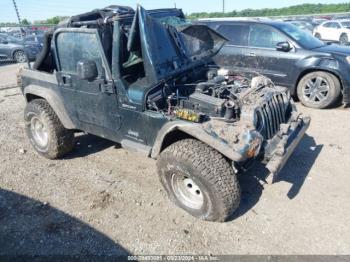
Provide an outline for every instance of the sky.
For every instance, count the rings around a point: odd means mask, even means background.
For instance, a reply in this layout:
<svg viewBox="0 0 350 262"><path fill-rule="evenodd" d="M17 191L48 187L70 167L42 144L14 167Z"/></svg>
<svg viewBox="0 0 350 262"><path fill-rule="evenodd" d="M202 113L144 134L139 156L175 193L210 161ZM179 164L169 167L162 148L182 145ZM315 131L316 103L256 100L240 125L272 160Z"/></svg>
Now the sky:
<svg viewBox="0 0 350 262"><path fill-rule="evenodd" d="M140 4L147 9L151 9L172 7L176 4L177 7L183 9L185 13L202 12L213 12L222 10L222 0L135 0L112 1L110 0L60 0L56 1L52 0L16 0L21 18L26 18L31 21L37 20L41 20L58 15L61 16L69 16L104 7L113 4L118 4L134 7L138 4ZM249 8L255 9L266 8L275 8L284 7L306 3L322 3L326 4L335 3L340 3L347 2L344 0L319 0L315 1L301 0L263 0L225 0L226 9L227 11L238 10ZM0 0L0 22L16 22L16 14L14 9L12 0Z"/></svg>

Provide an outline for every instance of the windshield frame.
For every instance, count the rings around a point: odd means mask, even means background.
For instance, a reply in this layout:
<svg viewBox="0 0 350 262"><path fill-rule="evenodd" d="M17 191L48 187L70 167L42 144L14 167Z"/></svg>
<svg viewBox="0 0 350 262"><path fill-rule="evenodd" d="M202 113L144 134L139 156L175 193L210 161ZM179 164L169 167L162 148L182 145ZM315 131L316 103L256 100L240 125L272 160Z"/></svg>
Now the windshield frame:
<svg viewBox="0 0 350 262"><path fill-rule="evenodd" d="M278 23L271 25L281 32L290 38L290 39L301 47L309 50L321 47L326 45L327 44L323 42L312 35L311 34L304 31L295 25L288 23ZM301 39L297 39L290 33L286 30L286 27L289 27L293 29L302 35L308 37L314 41L314 43L312 44L305 44Z"/></svg>

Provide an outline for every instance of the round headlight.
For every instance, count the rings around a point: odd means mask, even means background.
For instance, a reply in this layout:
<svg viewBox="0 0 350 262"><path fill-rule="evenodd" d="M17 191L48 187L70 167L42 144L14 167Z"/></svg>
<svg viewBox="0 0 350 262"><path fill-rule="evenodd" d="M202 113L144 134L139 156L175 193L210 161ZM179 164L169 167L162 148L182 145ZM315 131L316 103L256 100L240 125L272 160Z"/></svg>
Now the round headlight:
<svg viewBox="0 0 350 262"><path fill-rule="evenodd" d="M247 130L243 135L244 144L240 151L240 153L248 158L252 158L258 156L259 152L260 152L261 146L263 142L263 137L258 132L250 130Z"/></svg>

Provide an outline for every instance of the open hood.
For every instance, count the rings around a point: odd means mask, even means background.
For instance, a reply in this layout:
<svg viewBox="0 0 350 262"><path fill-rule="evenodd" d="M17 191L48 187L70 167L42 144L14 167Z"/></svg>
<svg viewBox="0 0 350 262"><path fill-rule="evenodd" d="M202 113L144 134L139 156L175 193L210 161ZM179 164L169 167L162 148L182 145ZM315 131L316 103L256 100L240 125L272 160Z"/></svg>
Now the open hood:
<svg viewBox="0 0 350 262"><path fill-rule="evenodd" d="M219 52L220 50L228 40L213 30L208 27L204 25L196 25L188 24L181 26L177 27L177 30L184 46L185 51L186 55L191 61L195 61L201 59L211 57Z"/></svg>
<svg viewBox="0 0 350 262"><path fill-rule="evenodd" d="M226 43L226 39L206 26L202 25L197 25L185 24L176 28L166 24L162 24L150 16L144 8L138 6L136 10L133 22L130 30L127 47L129 52L135 52L141 48L143 61L145 69L145 73L151 82L156 82L205 62L209 58L216 54L222 47Z"/></svg>

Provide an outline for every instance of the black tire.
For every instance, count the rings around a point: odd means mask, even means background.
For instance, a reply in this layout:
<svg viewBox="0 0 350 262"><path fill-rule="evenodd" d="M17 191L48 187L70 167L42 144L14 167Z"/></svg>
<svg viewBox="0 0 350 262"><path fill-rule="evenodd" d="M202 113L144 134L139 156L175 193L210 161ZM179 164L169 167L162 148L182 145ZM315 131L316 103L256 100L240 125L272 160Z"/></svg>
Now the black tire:
<svg viewBox="0 0 350 262"><path fill-rule="evenodd" d="M65 128L60 121L56 114L47 102L43 99L35 99L28 103L25 109L24 117L25 121L26 133L31 143L37 152L41 155L49 159L56 159L61 157L73 150L75 145L74 132ZM43 126L41 130L45 129L45 143L39 143L43 141L39 139L34 127L39 123Z"/></svg>
<svg viewBox="0 0 350 262"><path fill-rule="evenodd" d="M316 33L315 36L317 38L320 40L322 39L320 34L318 33Z"/></svg>
<svg viewBox="0 0 350 262"><path fill-rule="evenodd" d="M239 206L241 193L238 181L229 162L218 152L207 145L197 140L191 139L184 139L169 146L162 152L157 162L157 167L160 180L166 191L170 199L177 205L195 217L209 221L225 222ZM200 194L196 191L203 200L200 205L195 208L184 201L184 197L179 197L179 189L175 185L178 177L184 177L183 184L187 178L193 182L190 188L198 187Z"/></svg>
<svg viewBox="0 0 350 262"><path fill-rule="evenodd" d="M310 108L323 109L330 107L336 103L339 99L341 94L341 84L338 78L335 76L333 74L321 71L317 71L305 75L299 82L297 88L297 93L298 97L302 104ZM322 85L318 88L311 87L311 83L315 83L315 87L317 85L316 83L317 79L321 79ZM320 94L319 92L325 89L328 85L328 91L324 91ZM320 95L322 99L318 99L319 95ZM315 93L311 91L316 89ZM311 95L307 94L308 92L312 93Z"/></svg>
<svg viewBox="0 0 350 262"><path fill-rule="evenodd" d="M347 34L344 33L340 36L339 41L340 45L348 45L348 43L349 43Z"/></svg>
<svg viewBox="0 0 350 262"><path fill-rule="evenodd" d="M15 51L13 55L13 59L18 63L24 63L28 61L27 57L24 51L22 50L19 50Z"/></svg>

